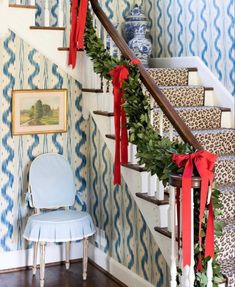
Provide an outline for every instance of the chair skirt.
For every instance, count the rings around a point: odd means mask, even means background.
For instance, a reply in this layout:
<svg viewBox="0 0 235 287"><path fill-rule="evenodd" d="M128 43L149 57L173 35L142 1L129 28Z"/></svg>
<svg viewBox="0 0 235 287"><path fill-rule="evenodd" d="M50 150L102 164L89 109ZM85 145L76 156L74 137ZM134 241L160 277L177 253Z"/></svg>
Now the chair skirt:
<svg viewBox="0 0 235 287"><path fill-rule="evenodd" d="M65 242L79 240L92 235L95 233L95 228L90 215L86 212L70 210L57 210L55 211L51 211L30 216L27 223L24 233L24 238L30 241L34 241L36 242L40 241L47 242Z"/></svg>

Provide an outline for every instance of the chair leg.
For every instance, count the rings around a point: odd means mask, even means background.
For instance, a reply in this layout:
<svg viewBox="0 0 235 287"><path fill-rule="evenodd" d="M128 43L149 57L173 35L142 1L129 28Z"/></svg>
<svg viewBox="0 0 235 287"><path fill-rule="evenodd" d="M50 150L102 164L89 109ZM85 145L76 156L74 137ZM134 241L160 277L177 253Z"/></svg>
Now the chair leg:
<svg viewBox="0 0 235 287"><path fill-rule="evenodd" d="M89 241L88 243L88 238L84 238L83 241L83 280L86 280L87 278L87 271L88 255L88 247Z"/></svg>
<svg viewBox="0 0 235 287"><path fill-rule="evenodd" d="M70 242L66 242L65 245L66 261L65 260L66 269L67 271L70 267Z"/></svg>
<svg viewBox="0 0 235 287"><path fill-rule="evenodd" d="M44 287L44 283L45 279L44 281L45 271L45 242L40 242L40 287Z"/></svg>
<svg viewBox="0 0 235 287"><path fill-rule="evenodd" d="M33 276L36 275L37 267L37 260L38 246L38 242L34 242L33 258L33 270L32 268L33 272Z"/></svg>

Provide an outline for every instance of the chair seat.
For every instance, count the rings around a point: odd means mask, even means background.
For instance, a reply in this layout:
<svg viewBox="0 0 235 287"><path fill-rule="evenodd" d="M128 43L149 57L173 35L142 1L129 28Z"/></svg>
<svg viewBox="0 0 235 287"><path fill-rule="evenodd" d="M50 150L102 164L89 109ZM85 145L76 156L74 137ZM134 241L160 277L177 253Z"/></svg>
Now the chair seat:
<svg viewBox="0 0 235 287"><path fill-rule="evenodd" d="M70 210L55 210L57 211L52 211L30 216L27 222L23 237L32 242L33 241L58 242L65 242L79 240L92 235L95 233L95 228L90 215L86 212Z"/></svg>

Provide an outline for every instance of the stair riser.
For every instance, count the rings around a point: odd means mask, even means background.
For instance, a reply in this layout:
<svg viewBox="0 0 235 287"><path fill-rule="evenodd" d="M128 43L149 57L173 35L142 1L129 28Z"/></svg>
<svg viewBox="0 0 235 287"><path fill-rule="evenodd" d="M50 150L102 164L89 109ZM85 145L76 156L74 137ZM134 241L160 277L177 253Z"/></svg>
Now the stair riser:
<svg viewBox="0 0 235 287"><path fill-rule="evenodd" d="M235 217L235 210L234 206L235 200L235 192L226 192L220 194L220 198L222 205L221 211L222 215L219 218L219 220L224 222L227 223L231 223L234 221Z"/></svg>
<svg viewBox="0 0 235 287"><path fill-rule="evenodd" d="M191 88L183 87L181 88L161 88L161 90L166 97L172 105L172 106L177 107L194 107L206 105L207 106L214 106L213 97L213 91L211 90L204 90L204 88ZM148 91L144 91L145 95L151 99L152 107L156 108L158 106L154 99L150 95Z"/></svg>
<svg viewBox="0 0 235 287"><path fill-rule="evenodd" d="M235 161L233 160L227 160L225 161L218 161L215 166L215 182L219 185L231 184L235 182Z"/></svg>
<svg viewBox="0 0 235 287"><path fill-rule="evenodd" d="M197 71L188 71L187 69L177 70L157 69L157 72L155 69L154 71L150 69L148 71L154 80L157 85L162 86L180 86L195 85L199 85L200 83Z"/></svg>
<svg viewBox="0 0 235 287"><path fill-rule="evenodd" d="M24 20L22 24L27 28L25 29L29 29L30 26L34 26L35 24L35 13L36 9L24 9L14 8L10 7L12 8L8 8L8 15L11 15L11 19L16 19L23 18Z"/></svg>
<svg viewBox="0 0 235 287"><path fill-rule="evenodd" d="M235 253L234 255L235 245L234 235L235 229L231 225L227 225L224 229L223 234L221 237L215 238L215 242L219 249L219 253L218 262L225 261L230 261L231 259L231 263L235 258Z"/></svg>
<svg viewBox="0 0 235 287"><path fill-rule="evenodd" d="M227 155L234 154L235 152L235 144L234 146L235 138L235 133L230 131L226 131L228 132L220 133L211 133L207 132L198 134L198 133L194 134L196 138L203 147L206 150L210 152L214 153L219 156L222 155ZM173 140L177 140L179 141L181 140L179 136L175 137L173 137Z"/></svg>

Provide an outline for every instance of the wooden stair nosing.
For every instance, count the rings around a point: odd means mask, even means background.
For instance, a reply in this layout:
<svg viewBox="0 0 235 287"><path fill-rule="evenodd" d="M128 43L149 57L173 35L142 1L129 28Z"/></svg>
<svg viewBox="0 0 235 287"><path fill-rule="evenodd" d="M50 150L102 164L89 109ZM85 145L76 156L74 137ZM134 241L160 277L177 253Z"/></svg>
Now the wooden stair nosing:
<svg viewBox="0 0 235 287"><path fill-rule="evenodd" d="M198 70L198 68L196 67L190 67L186 68L188 71L189 72L197 72Z"/></svg>
<svg viewBox="0 0 235 287"><path fill-rule="evenodd" d="M69 51L69 47L58 47L57 50L60 51ZM77 51L84 51L84 49L77 49Z"/></svg>
<svg viewBox="0 0 235 287"><path fill-rule="evenodd" d="M103 93L103 89L94 89L82 88L82 92L93 93Z"/></svg>
<svg viewBox="0 0 235 287"><path fill-rule="evenodd" d="M44 26L30 26L30 29L35 30L45 30L60 31L64 31L65 29L65 27L58 27Z"/></svg>
<svg viewBox="0 0 235 287"><path fill-rule="evenodd" d="M169 232L167 227L164 228L160 227L154 227L154 230L159 233L171 239L172 235L172 234L170 231ZM175 231L176 237L176 241L178 241L177 232L177 227Z"/></svg>
<svg viewBox="0 0 235 287"><path fill-rule="evenodd" d="M103 116L110 117L114 116L114 113L113 112L103 111L93 111L94 114Z"/></svg>
<svg viewBox="0 0 235 287"><path fill-rule="evenodd" d="M128 163L126 164L122 164L120 165L126 168L134 170L138 172L146 172L147 170L143 167L139 166L138 164Z"/></svg>
<svg viewBox="0 0 235 287"><path fill-rule="evenodd" d="M36 5L30 5L16 4L10 4L7 6L11 8L15 8L30 9L36 9Z"/></svg>
<svg viewBox="0 0 235 287"><path fill-rule="evenodd" d="M137 197L149 202L153 203L154 204L159 206L164 205L168 205L169 203L169 196L168 194L164 194L164 198L163 200L159 200L154 196L150 196L146 193L136 193L136 195Z"/></svg>

